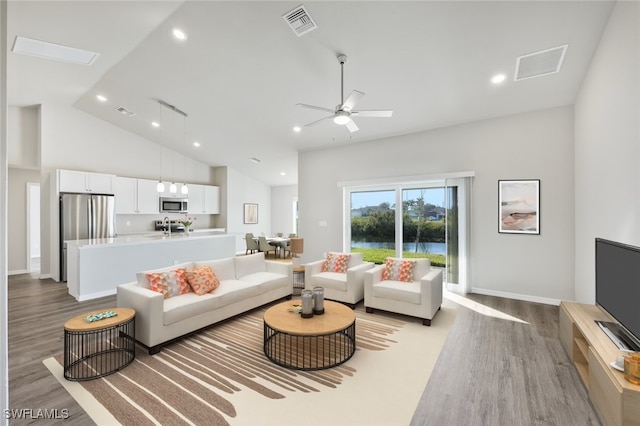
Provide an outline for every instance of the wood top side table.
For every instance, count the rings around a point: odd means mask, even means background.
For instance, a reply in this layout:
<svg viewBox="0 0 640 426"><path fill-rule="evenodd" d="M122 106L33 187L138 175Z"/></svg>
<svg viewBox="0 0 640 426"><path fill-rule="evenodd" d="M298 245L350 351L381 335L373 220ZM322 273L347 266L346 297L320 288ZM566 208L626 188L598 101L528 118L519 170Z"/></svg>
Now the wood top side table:
<svg viewBox="0 0 640 426"><path fill-rule="evenodd" d="M64 378L73 381L81 381L93 379L115 373L130 364L135 358L135 310L127 308L114 308L88 312L70 319L64 324ZM107 311L114 311L117 315L112 317L89 322L83 318L102 313Z"/></svg>

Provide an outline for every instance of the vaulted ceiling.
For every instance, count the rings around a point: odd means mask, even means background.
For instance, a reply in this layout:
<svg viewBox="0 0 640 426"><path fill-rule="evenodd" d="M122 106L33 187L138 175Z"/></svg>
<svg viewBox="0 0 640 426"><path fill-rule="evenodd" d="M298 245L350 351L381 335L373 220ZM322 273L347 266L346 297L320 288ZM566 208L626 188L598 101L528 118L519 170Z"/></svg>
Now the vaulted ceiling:
<svg viewBox="0 0 640 426"><path fill-rule="evenodd" d="M349 143L364 143L368 140L573 103L613 7L612 1L411 1L310 1L303 4L318 28L298 37L282 17L300 2L250 1L8 1L9 43L21 36L96 52L101 55L90 67L12 53L8 54L9 104L13 106L53 103L72 106L163 145L214 166L227 165L273 186L297 183L297 152ZM341 100L339 53L348 56L344 69L345 97L354 89L366 93L355 109L393 109L392 118L354 118L360 130L352 133L328 119L308 128L303 125L327 116L326 112L298 107L299 102L333 109ZM568 45L560 72L514 82L517 57L564 45ZM187 40L176 40L170 31L177 26L188 34ZM489 81L497 73L506 74L506 80L497 86ZM160 105L159 99L188 114L188 118ZM120 106L136 114L129 118L115 110ZM97 93L107 97L106 103L96 100ZM302 126L301 132L293 132L293 126ZM162 124L153 128L152 120ZM250 158L262 160L257 165Z"/></svg>

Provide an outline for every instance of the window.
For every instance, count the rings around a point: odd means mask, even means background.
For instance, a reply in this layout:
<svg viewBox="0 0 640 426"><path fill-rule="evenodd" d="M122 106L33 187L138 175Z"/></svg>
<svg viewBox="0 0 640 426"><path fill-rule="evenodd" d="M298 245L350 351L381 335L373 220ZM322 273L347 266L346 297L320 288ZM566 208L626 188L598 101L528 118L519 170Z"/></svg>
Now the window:
<svg viewBox="0 0 640 426"><path fill-rule="evenodd" d="M445 279L448 284L463 284L455 289L466 293L468 282L468 249L470 194L470 176L459 178L426 180L418 183L400 183L389 185L344 185L345 197L345 237L344 250L364 253L364 260L381 264L386 257L419 258L429 257L432 266L445 268Z"/></svg>
<svg viewBox="0 0 640 426"><path fill-rule="evenodd" d="M435 266L445 266L446 243L445 224L444 192L443 181L438 186L434 185L408 188L398 187L391 189L369 190L364 191L350 190L350 251L364 252L364 260L382 264L386 257L421 258L428 257Z"/></svg>

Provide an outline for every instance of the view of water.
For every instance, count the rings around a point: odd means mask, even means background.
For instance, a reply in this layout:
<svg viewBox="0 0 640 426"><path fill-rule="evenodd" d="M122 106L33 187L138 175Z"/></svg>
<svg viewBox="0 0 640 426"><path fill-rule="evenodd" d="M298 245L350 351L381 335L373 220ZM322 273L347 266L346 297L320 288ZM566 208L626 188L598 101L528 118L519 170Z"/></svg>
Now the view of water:
<svg viewBox="0 0 640 426"><path fill-rule="evenodd" d="M445 243L422 242L418 244L418 253L424 253L439 254L446 255L446 247ZM355 248L371 248L394 249L395 245L394 242L380 242L352 241L351 246ZM415 243L403 243L403 251L415 252Z"/></svg>

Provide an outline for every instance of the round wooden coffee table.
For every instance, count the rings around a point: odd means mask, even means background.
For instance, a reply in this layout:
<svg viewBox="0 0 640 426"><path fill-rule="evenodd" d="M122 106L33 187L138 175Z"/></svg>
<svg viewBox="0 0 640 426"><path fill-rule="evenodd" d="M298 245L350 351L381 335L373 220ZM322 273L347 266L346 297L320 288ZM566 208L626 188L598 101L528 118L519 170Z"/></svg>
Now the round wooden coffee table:
<svg viewBox="0 0 640 426"><path fill-rule="evenodd" d="M135 357L135 310L127 308L113 308L84 313L69 320L64 324L64 376L66 380L80 381L98 378L117 372L132 362ZM86 321L85 317L105 312L116 312L116 316L91 322Z"/></svg>
<svg viewBox="0 0 640 426"><path fill-rule="evenodd" d="M303 318L298 314L288 310L300 301L288 301L273 306L264 313L264 353L271 361L286 368L302 370L317 370L330 368L342 364L352 357L356 349L355 328L355 315L352 309L342 304L325 300L324 305L325 313L321 315L315 315L311 318Z"/></svg>

